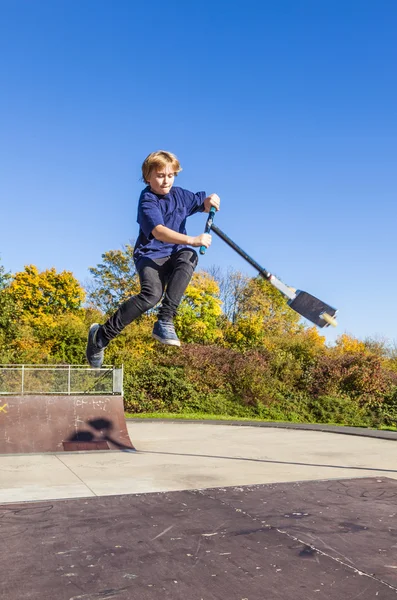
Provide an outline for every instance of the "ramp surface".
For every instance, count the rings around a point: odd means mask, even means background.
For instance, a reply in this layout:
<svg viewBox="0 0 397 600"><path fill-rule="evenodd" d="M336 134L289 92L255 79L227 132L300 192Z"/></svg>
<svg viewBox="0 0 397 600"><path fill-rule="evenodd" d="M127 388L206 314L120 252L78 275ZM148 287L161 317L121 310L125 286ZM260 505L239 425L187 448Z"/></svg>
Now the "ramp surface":
<svg viewBox="0 0 397 600"><path fill-rule="evenodd" d="M55 452L83 450L134 449L128 434L124 415L123 398L118 395L23 395L3 397L0 415L0 454Z"/></svg>
<svg viewBox="0 0 397 600"><path fill-rule="evenodd" d="M397 482L386 478L277 484L119 496L50 502L0 505L0 521L2 534L0 596L9 600L103 600L108 599L171 600L338 600L342 598L366 600L387 600L397 598L397 548L396 512Z"/></svg>
<svg viewBox="0 0 397 600"><path fill-rule="evenodd" d="M137 452L66 452L35 454L11 454L0 456L0 503L80 497L145 493L272 483L365 477L387 477L397 479L396 454L396 441L321 432L274 428L184 423L152 423L139 420L127 423L129 433Z"/></svg>

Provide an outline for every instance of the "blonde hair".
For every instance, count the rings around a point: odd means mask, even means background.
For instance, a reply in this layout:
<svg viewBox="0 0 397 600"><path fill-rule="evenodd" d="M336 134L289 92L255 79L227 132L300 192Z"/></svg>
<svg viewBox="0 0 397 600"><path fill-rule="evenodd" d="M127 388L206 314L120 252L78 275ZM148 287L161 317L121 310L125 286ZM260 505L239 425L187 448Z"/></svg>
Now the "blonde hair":
<svg viewBox="0 0 397 600"><path fill-rule="evenodd" d="M147 156L142 165L142 180L146 183L148 183L148 179L153 168L162 168L168 165L172 167L176 177L182 169L179 162L178 158L173 154L166 151L161 150L152 153Z"/></svg>

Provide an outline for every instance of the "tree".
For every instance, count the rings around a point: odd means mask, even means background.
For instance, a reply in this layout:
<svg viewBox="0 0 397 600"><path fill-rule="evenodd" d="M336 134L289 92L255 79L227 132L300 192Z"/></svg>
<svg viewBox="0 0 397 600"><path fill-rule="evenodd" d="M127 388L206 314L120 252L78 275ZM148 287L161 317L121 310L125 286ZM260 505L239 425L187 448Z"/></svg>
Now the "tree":
<svg viewBox="0 0 397 600"><path fill-rule="evenodd" d="M102 262L95 267L88 269L93 276L93 281L89 283L86 287L88 294L88 302L90 306L98 309L103 313L108 314L114 312L119 305L129 297L138 293L140 288L138 275L136 271L133 259L134 245L127 244L120 250L111 250L102 254Z"/></svg>
<svg viewBox="0 0 397 600"><path fill-rule="evenodd" d="M365 353L369 352L364 342L354 337L345 333L337 337L335 346L333 352L340 355L345 354L356 354Z"/></svg>
<svg viewBox="0 0 397 600"><path fill-rule="evenodd" d="M12 303L13 320L12 327L8 328L6 339L7 359L11 362L37 363L64 362L80 363L84 358L88 324L86 311L82 307L86 294L71 272L65 271L59 273L53 268L40 272L34 265L29 265L21 272L9 277L5 292L8 296L8 301Z"/></svg>
<svg viewBox="0 0 397 600"><path fill-rule="evenodd" d="M15 338L19 322L19 312L14 300L10 292L10 283L12 278L11 274L5 271L4 267L0 264L0 363L11 362L13 358L13 353L11 347L12 340Z"/></svg>
<svg viewBox="0 0 397 600"><path fill-rule="evenodd" d="M244 348L254 347L259 345L263 345L266 338L285 334L295 333L303 329L299 322L299 315L290 309L285 298L268 282L261 277L257 277L248 280L240 295L237 314L234 323L226 328L225 338L233 346Z"/></svg>
<svg viewBox="0 0 397 600"><path fill-rule="evenodd" d="M11 277L10 273L6 273L4 268L3 265L0 265L0 291L4 289L6 286L8 282Z"/></svg>
<svg viewBox="0 0 397 600"><path fill-rule="evenodd" d="M184 342L211 343L221 339L222 333L218 324L219 318L222 313L221 305L221 301L219 297L219 287L213 278L206 271L199 271L194 274L181 303L175 321L178 332Z"/></svg>
<svg viewBox="0 0 397 600"><path fill-rule="evenodd" d="M33 265L28 265L23 271L16 273L13 277L9 287L9 291L25 322L33 323L38 321L54 322L58 316L67 312L77 313L81 308L86 294L71 272L64 271L57 273L54 267L41 272Z"/></svg>
<svg viewBox="0 0 397 600"><path fill-rule="evenodd" d="M0 265L0 329L8 329L10 326L12 321L15 316L14 311L14 303L12 298L9 292L9 288L12 274L5 272L4 266Z"/></svg>
<svg viewBox="0 0 397 600"><path fill-rule="evenodd" d="M243 295L244 290L249 280L248 276L231 268L228 268L226 274L217 266L213 266L208 269L208 273L212 276L219 286L219 294L222 304L222 309L225 316L231 323L235 322L238 316Z"/></svg>

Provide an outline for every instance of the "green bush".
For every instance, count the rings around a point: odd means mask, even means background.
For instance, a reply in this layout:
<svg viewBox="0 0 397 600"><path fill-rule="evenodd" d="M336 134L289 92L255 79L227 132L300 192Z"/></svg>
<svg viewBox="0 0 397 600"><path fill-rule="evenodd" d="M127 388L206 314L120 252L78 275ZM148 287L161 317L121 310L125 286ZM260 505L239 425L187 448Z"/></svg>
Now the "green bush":
<svg viewBox="0 0 397 600"><path fill-rule="evenodd" d="M332 396L320 396L310 400L308 406L310 413L310 421L316 423L342 424L350 426L358 426L367 427L373 424L371 416L364 408L360 407L357 401L348 397Z"/></svg>
<svg viewBox="0 0 397 600"><path fill-rule="evenodd" d="M380 425L391 427L397 427L397 386L396 384L384 398L382 403L378 406L376 411L373 409L374 416L376 416L376 422Z"/></svg>
<svg viewBox="0 0 397 600"><path fill-rule="evenodd" d="M198 398L196 390L184 377L183 370L178 368L168 368L143 359L135 364L134 368L126 369L124 386L125 394L125 410L132 412L181 412L189 403L198 404Z"/></svg>

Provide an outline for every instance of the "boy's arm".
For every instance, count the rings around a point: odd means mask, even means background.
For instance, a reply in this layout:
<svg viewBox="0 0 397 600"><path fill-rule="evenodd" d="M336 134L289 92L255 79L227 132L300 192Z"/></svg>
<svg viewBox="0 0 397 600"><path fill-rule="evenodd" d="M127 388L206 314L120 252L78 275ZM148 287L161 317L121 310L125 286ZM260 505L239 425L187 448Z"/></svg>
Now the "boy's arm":
<svg viewBox="0 0 397 600"><path fill-rule="evenodd" d="M204 212L208 213L213 205L216 208L217 212L220 208L220 199L218 195L214 193L206 197L205 192L193 193L187 190L181 189L183 188L178 188L178 193L183 193L183 199L186 203L188 207L188 217L198 212Z"/></svg>
<svg viewBox="0 0 397 600"><path fill-rule="evenodd" d="M191 236L177 232L163 225L157 225L151 232L154 238L160 241L167 243L176 244L187 245L195 247L205 246L207 248L211 245L211 235L203 233L198 236Z"/></svg>

